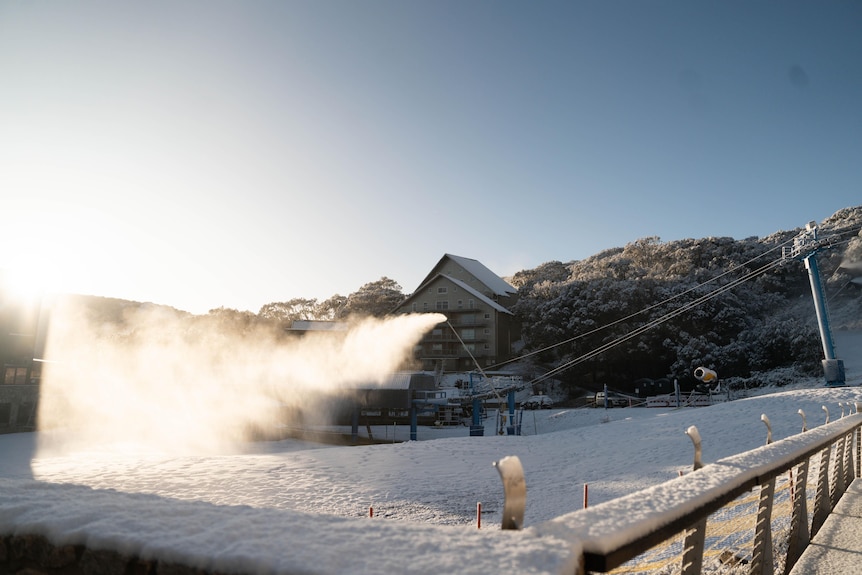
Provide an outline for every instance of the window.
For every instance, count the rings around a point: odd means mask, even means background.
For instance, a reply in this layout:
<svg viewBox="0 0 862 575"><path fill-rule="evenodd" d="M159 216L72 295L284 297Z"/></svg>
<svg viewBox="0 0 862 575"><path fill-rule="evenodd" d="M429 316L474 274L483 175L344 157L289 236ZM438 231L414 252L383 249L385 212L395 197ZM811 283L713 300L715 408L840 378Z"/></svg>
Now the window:
<svg viewBox="0 0 862 575"><path fill-rule="evenodd" d="M437 293L440 294L447 294L448 290L449 289L445 286L442 286L437 288Z"/></svg>
<svg viewBox="0 0 862 575"><path fill-rule="evenodd" d="M470 340L475 339L475 330L473 329L463 329L462 332L462 338L466 340Z"/></svg>
<svg viewBox="0 0 862 575"><path fill-rule="evenodd" d="M427 311L428 309L428 304L427 302L423 302L423 311Z"/></svg>
<svg viewBox="0 0 862 575"><path fill-rule="evenodd" d="M21 384L28 383L26 377L27 371L27 367L6 366L5 371L4 383L8 385Z"/></svg>
<svg viewBox="0 0 862 575"><path fill-rule="evenodd" d="M484 343L483 349L486 350L490 350L490 345L486 343L485 345Z"/></svg>
<svg viewBox="0 0 862 575"><path fill-rule="evenodd" d="M442 353L442 343L436 343L432 344L432 352L435 352Z"/></svg>
<svg viewBox="0 0 862 575"><path fill-rule="evenodd" d="M490 313L485 313L484 315L484 319L490 319L491 316Z"/></svg>
<svg viewBox="0 0 862 575"><path fill-rule="evenodd" d="M464 324L470 324L475 323L475 314L464 314L462 317L461 322Z"/></svg>
<svg viewBox="0 0 862 575"><path fill-rule="evenodd" d="M468 299L468 308L472 309L475 307L473 299Z"/></svg>
<svg viewBox="0 0 862 575"><path fill-rule="evenodd" d="M434 328L431 333L432 333L433 336L442 336L443 330L440 328Z"/></svg>
<svg viewBox="0 0 862 575"><path fill-rule="evenodd" d="M15 425L18 426L25 426L33 424L36 406L35 402L23 402L19 404L16 416Z"/></svg>
<svg viewBox="0 0 862 575"><path fill-rule="evenodd" d="M457 305L458 309L462 309L463 307L463 300L459 300L461 299L457 300Z"/></svg>
<svg viewBox="0 0 862 575"><path fill-rule="evenodd" d="M490 335L490 329L488 328L484 328L483 332L485 336L486 335Z"/></svg>
<svg viewBox="0 0 862 575"><path fill-rule="evenodd" d="M414 302L412 305L412 311L415 312L417 311L417 303Z"/></svg>
<svg viewBox="0 0 862 575"><path fill-rule="evenodd" d="M448 300L441 300L436 302L436 309L439 310L447 310L449 307L448 303L449 304Z"/></svg>

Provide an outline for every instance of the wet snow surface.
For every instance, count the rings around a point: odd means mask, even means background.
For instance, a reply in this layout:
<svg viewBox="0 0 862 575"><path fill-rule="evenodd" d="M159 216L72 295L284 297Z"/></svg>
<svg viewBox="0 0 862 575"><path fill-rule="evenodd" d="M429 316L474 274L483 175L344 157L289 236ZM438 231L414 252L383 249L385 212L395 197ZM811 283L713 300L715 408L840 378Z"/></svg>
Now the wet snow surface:
<svg viewBox="0 0 862 575"><path fill-rule="evenodd" d="M512 569L520 573L568 572L579 549L577 540L557 531L535 526L583 507L583 486L588 483L590 506L668 481L691 469L694 449L685 429L694 424L702 435L704 464L765 445L766 429L760 414L769 416L775 441L801 432L801 408L811 428L824 424L826 406L833 421L862 397L862 372L854 362L847 362L849 387L826 389L816 380L771 393L705 408L663 409L562 409L525 412L522 436L497 436L491 420L484 437L468 437L468 428L420 429L420 441L358 447L328 447L291 440L252 444L238 454L167 456L130 445L90 447L57 456L36 447L47 434L0 435L0 524L26 532L44 533L58 543L73 542L180 561L207 569L309 573L486 573ZM518 455L526 472L527 501L524 532L500 531L503 489L492 462L509 455ZM376 438L408 433L406 428L373 428ZM482 530L476 530L476 503L482 502Z"/></svg>

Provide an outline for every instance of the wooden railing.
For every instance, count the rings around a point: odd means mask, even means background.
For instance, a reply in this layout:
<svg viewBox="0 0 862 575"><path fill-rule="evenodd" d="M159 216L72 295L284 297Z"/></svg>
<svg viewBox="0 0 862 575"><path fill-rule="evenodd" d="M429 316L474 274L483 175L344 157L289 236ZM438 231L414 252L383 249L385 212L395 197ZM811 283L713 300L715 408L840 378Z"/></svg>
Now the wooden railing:
<svg viewBox="0 0 862 575"><path fill-rule="evenodd" d="M759 491L753 550L748 573L761 575L772 574L774 570L771 517L777 477L790 473L791 478L792 512L784 562L784 574L789 572L853 479L859 475L862 417L857 403L856 413L788 438L772 443L771 432L766 446L702 466L700 459L700 438L695 427L687 431L695 446L695 460L692 472L662 484L593 507L568 514L529 528L539 535L550 535L571 541L581 549L581 559L575 573L607 572L638 556L674 536L684 535L681 571L682 575L697 575L702 570L707 518L738 497L755 489ZM817 475L812 514L809 519L807 489L809 472L812 468ZM502 472L515 466L498 466L505 486L520 484ZM519 524L504 518L504 528L520 528ZM508 492L506 510L517 515L519 510L511 511ZM513 494L513 501L525 501L521 494ZM768 429L769 420L763 417Z"/></svg>

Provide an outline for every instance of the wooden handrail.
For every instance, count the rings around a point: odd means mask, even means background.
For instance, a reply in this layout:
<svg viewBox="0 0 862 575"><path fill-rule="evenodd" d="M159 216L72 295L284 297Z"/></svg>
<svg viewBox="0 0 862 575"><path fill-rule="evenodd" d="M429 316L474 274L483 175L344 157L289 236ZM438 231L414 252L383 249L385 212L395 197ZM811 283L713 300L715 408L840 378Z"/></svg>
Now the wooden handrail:
<svg viewBox="0 0 862 575"><path fill-rule="evenodd" d="M608 571L706 519L710 515L743 494L759 486L767 486L780 475L803 464L806 475L808 462L818 454L826 454L820 466L827 474L830 448L838 443L838 465L831 486L827 485L825 503L815 504L813 535L821 518L828 514L854 475L852 440L855 433L858 447L862 415L857 413L816 428L744 453L716 461L681 477L635 493L585 509L570 513L530 528L539 535L546 534L579 542L582 550L581 571ZM798 497L794 510L795 522L799 525L808 523L797 518L798 514L807 514L805 497ZM792 557L787 558L794 563L801 551L791 544ZM799 541L799 534L791 534L791 539ZM699 564L693 572L699 572Z"/></svg>

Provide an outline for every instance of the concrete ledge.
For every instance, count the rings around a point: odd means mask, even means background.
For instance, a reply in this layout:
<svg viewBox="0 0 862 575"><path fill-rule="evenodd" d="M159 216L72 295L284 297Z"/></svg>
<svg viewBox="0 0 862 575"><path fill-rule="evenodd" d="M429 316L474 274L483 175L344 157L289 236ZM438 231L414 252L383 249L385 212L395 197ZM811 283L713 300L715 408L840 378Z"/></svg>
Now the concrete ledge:
<svg viewBox="0 0 862 575"><path fill-rule="evenodd" d="M862 479L857 478L851 484L836 506L792 570L790 575L849 575L862 571Z"/></svg>
<svg viewBox="0 0 862 575"><path fill-rule="evenodd" d="M71 545L55 546L43 536L25 534L0 536L0 572L34 575L123 575L129 573L136 575L166 574L173 575L221 575L178 564L143 559L108 550L93 550L81 545Z"/></svg>

